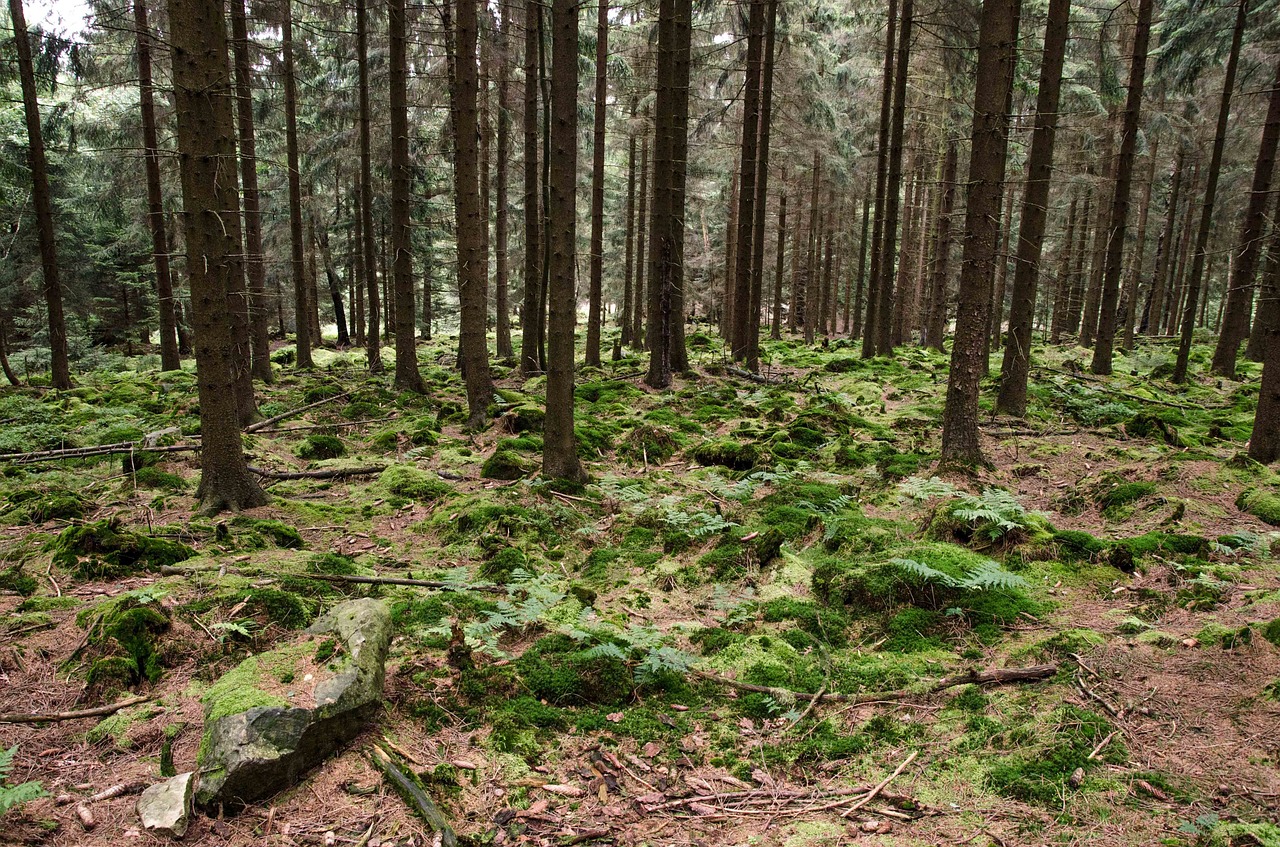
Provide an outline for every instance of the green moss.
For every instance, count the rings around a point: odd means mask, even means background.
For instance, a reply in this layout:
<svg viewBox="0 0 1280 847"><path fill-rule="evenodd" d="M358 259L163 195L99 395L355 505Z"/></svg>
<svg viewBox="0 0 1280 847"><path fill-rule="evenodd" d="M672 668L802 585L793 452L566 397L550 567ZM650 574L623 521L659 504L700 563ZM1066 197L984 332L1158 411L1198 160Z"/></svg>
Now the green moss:
<svg viewBox="0 0 1280 847"><path fill-rule="evenodd" d="M305 545L304 541L297 529L278 520L270 519L258 519L240 515L231 520L231 525L249 531L239 538L240 544L249 549L260 549L270 544L282 549L303 549Z"/></svg>
<svg viewBox="0 0 1280 847"><path fill-rule="evenodd" d="M480 576L487 580L498 582L505 582L509 580L515 570L520 569L529 570L529 560L523 551L515 547L503 546L495 554L481 564L479 571Z"/></svg>
<svg viewBox="0 0 1280 847"><path fill-rule="evenodd" d="M313 434L306 437L300 442L295 451L300 458L311 460L318 460L338 458L346 455L346 446L340 439L334 436L321 434Z"/></svg>
<svg viewBox="0 0 1280 847"><path fill-rule="evenodd" d="M78 576L84 579L121 577L142 570L152 570L183 561L195 555L195 551L183 544L143 535L122 529L118 518L113 517L92 523L66 528L50 545L54 552L54 562L73 571Z"/></svg>
<svg viewBox="0 0 1280 847"><path fill-rule="evenodd" d="M489 743L498 752L511 753L528 758L540 754L543 744L552 740L554 734L550 731L563 729L566 723L563 710L545 704L534 697L524 696L507 701L489 715L488 721L491 727Z"/></svg>
<svg viewBox="0 0 1280 847"><path fill-rule="evenodd" d="M564 635L550 635L539 640L517 659L516 666L522 683L533 696L558 705L592 703L615 706L629 698L634 687L631 672L621 660L608 656L592 657L577 643Z"/></svg>
<svg viewBox="0 0 1280 847"><path fill-rule="evenodd" d="M201 699L204 706L205 722L206 727L221 718L259 707L289 707L288 701L281 696L268 693L259 688L266 672L257 656L251 656L223 676L209 688Z"/></svg>
<svg viewBox="0 0 1280 847"><path fill-rule="evenodd" d="M67 489L57 488L46 490L38 488L30 488L13 492L8 495L10 505L9 520L18 524L38 524L53 520L62 520L69 521L82 519L86 509L85 498L79 493Z"/></svg>
<svg viewBox="0 0 1280 847"><path fill-rule="evenodd" d="M610 579L612 565L618 561L621 556L621 551L616 548L602 547L591 551L583 562L581 573L583 578L596 584L603 584Z"/></svg>
<svg viewBox="0 0 1280 847"><path fill-rule="evenodd" d="M1145 412L1140 412L1128 420L1125 426L1128 433L1133 436L1162 440L1167 444L1174 447L1181 447L1186 446L1175 425L1164 419L1166 415L1161 413Z"/></svg>
<svg viewBox="0 0 1280 847"><path fill-rule="evenodd" d="M23 600L17 607L18 612L45 612L53 610L62 610L76 608L82 602L75 598L66 596L60 597L43 596L39 597L30 596Z"/></svg>
<svg viewBox="0 0 1280 847"><path fill-rule="evenodd" d="M699 464L711 466L721 466L736 470L748 470L754 467L760 458L759 451L754 445L741 443L727 439L719 439L701 444L693 450L692 456Z"/></svg>
<svg viewBox="0 0 1280 847"><path fill-rule="evenodd" d="M353 560L350 556L334 553L314 554L310 559L306 569L308 573L338 575L353 575L358 573Z"/></svg>
<svg viewBox="0 0 1280 847"><path fill-rule="evenodd" d="M1280 496L1272 491L1260 488L1253 488L1242 491L1236 501L1237 508L1258 518L1269 525L1280 526Z"/></svg>
<svg viewBox="0 0 1280 847"><path fill-rule="evenodd" d="M787 620L795 621L802 630L821 642L836 647L846 646L848 642L847 632L851 622L841 608L821 605L812 601L795 599L791 596L770 600L762 606L763 619L767 622L775 622Z"/></svg>
<svg viewBox="0 0 1280 847"><path fill-rule="evenodd" d="M1154 482L1109 482L1100 487L1095 493L1095 500L1104 516L1113 519L1120 519L1128 513L1127 507L1140 500L1155 493L1157 486Z"/></svg>
<svg viewBox="0 0 1280 847"><path fill-rule="evenodd" d="M1107 543L1086 532L1071 530L1053 531L1051 543L1055 545L1061 558L1065 560L1084 560L1091 561L1099 559L1108 549Z"/></svg>
<svg viewBox="0 0 1280 847"><path fill-rule="evenodd" d="M630 460L652 464L661 464L671 457L679 449L680 439L674 431L668 427L645 424L641 424L634 427L627 435L618 449L619 455Z"/></svg>
<svg viewBox="0 0 1280 847"><path fill-rule="evenodd" d="M134 479L138 486L166 491L181 492L188 490L188 482L179 475L163 471L153 466L147 466L138 469L134 474Z"/></svg>
<svg viewBox="0 0 1280 847"><path fill-rule="evenodd" d="M486 479L509 480L521 479L533 471L528 461L514 451L506 450L496 450L484 463L481 470L481 477Z"/></svg>
<svg viewBox="0 0 1280 847"><path fill-rule="evenodd" d="M383 471L379 478L379 484L391 494L405 497L424 503L433 502L453 493L452 486L428 473L408 464L396 464Z"/></svg>
<svg viewBox="0 0 1280 847"><path fill-rule="evenodd" d="M13 566L0 573L0 590L11 591L25 597L29 597L34 594L38 587L38 581L33 577L24 573L21 566Z"/></svg>
<svg viewBox="0 0 1280 847"><path fill-rule="evenodd" d="M935 611L909 606L890 617L885 626L885 636L883 649L903 653L913 653L939 649L943 644L937 633L943 617Z"/></svg>
<svg viewBox="0 0 1280 847"><path fill-rule="evenodd" d="M269 620L289 629L299 629L309 625L316 615L318 610L316 603L300 596L293 592L267 588L261 589L248 589L238 593L231 598L235 603L244 603L246 610L251 609L258 611Z"/></svg>
<svg viewBox="0 0 1280 847"><path fill-rule="evenodd" d="M997 794L1054 809L1060 808L1064 798L1074 791L1069 782L1072 775L1078 768L1087 773L1103 763L1121 763L1128 757L1122 740L1114 738L1095 759L1088 758L1095 747L1114 732L1114 728L1102 715L1074 705L1066 705L1055 711L1046 730L1040 735L1041 747L1035 755L1016 755L1001 759L988 768L985 782Z"/></svg>
<svg viewBox="0 0 1280 847"><path fill-rule="evenodd" d="M1202 536L1154 531L1119 542L1115 547L1128 552L1136 560L1156 554L1180 556L1207 557L1210 551L1209 541ZM1113 560L1116 555L1113 548Z"/></svg>
<svg viewBox="0 0 1280 847"><path fill-rule="evenodd" d="M1275 646L1280 647L1280 618L1276 618L1262 626L1261 632L1264 638L1269 642Z"/></svg>
<svg viewBox="0 0 1280 847"><path fill-rule="evenodd" d="M690 637L690 642L699 647L703 655L709 656L717 654L732 645L740 642L746 637L742 634L722 627L708 627L694 632Z"/></svg>

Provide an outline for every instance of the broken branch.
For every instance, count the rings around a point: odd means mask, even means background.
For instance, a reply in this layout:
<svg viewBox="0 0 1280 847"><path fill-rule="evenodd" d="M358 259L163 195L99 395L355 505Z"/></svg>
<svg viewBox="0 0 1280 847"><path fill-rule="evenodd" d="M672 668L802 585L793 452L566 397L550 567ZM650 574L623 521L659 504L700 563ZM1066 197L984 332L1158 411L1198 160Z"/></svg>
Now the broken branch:
<svg viewBox="0 0 1280 847"><path fill-rule="evenodd" d="M52 713L16 713L0 714L0 723L44 723L80 719L84 718L108 716L128 707L152 700L150 696L137 696L116 703L89 709Z"/></svg>

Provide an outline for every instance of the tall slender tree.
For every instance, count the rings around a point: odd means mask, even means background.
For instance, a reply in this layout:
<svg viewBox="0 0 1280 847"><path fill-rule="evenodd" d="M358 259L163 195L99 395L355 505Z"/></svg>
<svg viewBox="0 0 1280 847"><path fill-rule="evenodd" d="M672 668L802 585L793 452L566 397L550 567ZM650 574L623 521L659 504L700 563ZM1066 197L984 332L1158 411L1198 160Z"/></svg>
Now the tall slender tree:
<svg viewBox="0 0 1280 847"><path fill-rule="evenodd" d="M587 366L599 367L602 323L603 234L604 224L605 121L608 92L607 63L608 50L609 8L608 0L597 0L597 25L591 198L590 272L588 298L588 316L585 358Z"/></svg>
<svg viewBox="0 0 1280 847"><path fill-rule="evenodd" d="M892 114L892 99L898 11L898 0L888 0L887 23L878 129L876 182L874 206L874 220L871 239L871 265L866 304L866 313L861 354L862 358L870 358L876 355L878 334L876 325L879 314L879 282L881 275L880 264L882 256L879 246L882 239L884 227L884 209L888 176L890 125Z"/></svg>
<svg viewBox="0 0 1280 847"><path fill-rule="evenodd" d="M1106 375L1112 372L1114 340L1121 317L1118 309L1123 250L1128 221L1133 168L1136 150L1153 5L1153 0L1140 0L1135 24L1128 91L1123 115L1120 151L1115 167L1116 179L1108 226L1108 235L1102 283L1098 328L1091 368L1094 374Z"/></svg>
<svg viewBox="0 0 1280 847"><path fill-rule="evenodd" d="M160 328L161 368L167 371L176 370L181 367L177 341L174 296L164 215L151 61L153 34L148 23L147 0L134 0L133 6L139 79L139 100L143 134L144 158L148 200L148 223L151 230ZM271 381L270 362L265 367L265 381ZM246 209L248 199L246 187Z"/></svg>
<svg viewBox="0 0 1280 847"><path fill-rule="evenodd" d="M369 65L367 0L356 0L358 88L358 129L360 149L360 190L359 194L362 241L365 277L363 281L366 290L367 330L365 339L369 372L376 374L383 373L379 335L381 313L372 207L373 199L371 113L369 94Z"/></svg>
<svg viewBox="0 0 1280 847"><path fill-rule="evenodd" d="M498 359L509 360L514 357L511 335L510 316L510 267L509 244L510 214L508 194L509 166L508 160L511 151L510 78L512 52L510 34L513 22L511 0L500 0L500 25L497 32L497 59L498 63L497 102L498 117L496 142L494 255L495 259L495 286L494 297L496 352Z"/></svg>
<svg viewBox="0 0 1280 847"><path fill-rule="evenodd" d="M391 238L393 285L395 304L395 367L394 384L399 390L425 392L417 361L415 323L415 281L412 264L411 194L412 182L407 93L408 80L406 6L405 0L388 0L389 40L390 44L389 67L391 150Z"/></svg>
<svg viewBox="0 0 1280 847"><path fill-rule="evenodd" d="M1213 226L1213 216L1231 106L1242 42L1248 14L1248 0L1238 0L1237 15L1226 65L1214 143L1206 178L1199 225L1189 271L1179 345L1172 381L1178 383L1186 382L1190 351L1208 247L1208 239Z"/></svg>
<svg viewBox="0 0 1280 847"><path fill-rule="evenodd" d="M749 0L745 86L740 149L739 184L734 251L735 257L731 320L727 333L735 362L747 357L749 322L758 319L750 314L753 246L757 181L756 176L759 163L757 153L760 134L760 86L763 70L763 47L765 23L765 0Z"/></svg>
<svg viewBox="0 0 1280 847"><path fill-rule="evenodd" d="M893 350L892 321L894 302L895 257L900 203L899 185L902 181L903 152L907 86L912 32L913 0L902 0L901 23L894 66L894 99L891 119L883 236L880 246L880 279L877 283L875 353L888 356Z"/></svg>
<svg viewBox="0 0 1280 847"><path fill-rule="evenodd" d="M469 427L478 430L484 426L487 407L493 395L486 339L487 264L484 258L484 229L486 223L481 214L479 187L479 151L478 98L479 82L476 51L478 26L477 0L457 0L453 36L455 74L451 90L451 107L455 154L454 170L459 299L461 308L460 341L461 364L467 393Z"/></svg>
<svg viewBox="0 0 1280 847"><path fill-rule="evenodd" d="M581 482L586 476L579 462L574 427L574 347L576 316L576 184L578 151L577 84L578 21L576 0L553 0L551 17L552 29L551 95L552 101L550 192L549 216L553 223L549 233L551 262L548 297L548 349L543 461L543 475L550 478Z"/></svg>
<svg viewBox="0 0 1280 847"><path fill-rule="evenodd" d="M242 448L236 391L236 343L229 304L232 277L243 271L233 257L241 249L235 181L225 179L225 163L235 157L226 25L222 0L168 0L169 25L187 253L187 271L190 284L202 437L201 477L196 496L206 514L265 505L267 498L247 466Z"/></svg>
<svg viewBox="0 0 1280 847"><path fill-rule="evenodd" d="M282 0L282 44L285 103L291 267L294 287L295 311L296 365L300 370L314 367L311 352L311 341L308 320L308 284L306 279L297 121L297 96L292 19L292 0Z"/></svg>
<svg viewBox="0 0 1280 847"><path fill-rule="evenodd" d="M57 389L68 389L72 387L70 374L65 321L56 245L53 210L30 39L27 29L21 0L8 0L14 30L28 141L28 157L32 182L32 197L36 215L48 321L48 330L51 355L51 385Z"/></svg>
<svg viewBox="0 0 1280 847"><path fill-rule="evenodd" d="M538 352L540 291L542 272L542 258L541 237L542 217L540 205L538 137L538 0L524 0L524 90L522 123L523 127L524 261L524 296L521 314L522 328L521 371L525 377L541 372L541 364Z"/></svg>
<svg viewBox="0 0 1280 847"><path fill-rule="evenodd" d="M1001 192L1005 176L1009 120L1009 90L1013 77L1021 0L983 0L978 41L978 55L964 243L958 299L957 323L943 417L941 455L943 462L973 465L983 460L978 434L978 392L991 303L991 288L998 245Z"/></svg>

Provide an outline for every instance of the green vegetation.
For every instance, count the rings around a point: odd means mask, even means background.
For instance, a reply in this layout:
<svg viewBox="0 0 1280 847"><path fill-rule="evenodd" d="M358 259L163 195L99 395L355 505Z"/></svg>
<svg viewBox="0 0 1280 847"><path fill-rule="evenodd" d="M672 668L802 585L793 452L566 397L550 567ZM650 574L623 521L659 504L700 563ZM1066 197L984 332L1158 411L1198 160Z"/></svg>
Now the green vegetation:
<svg viewBox="0 0 1280 847"><path fill-rule="evenodd" d="M177 564L195 555L195 550L185 545L165 539L151 537L124 529L118 518L109 518L95 522L69 527L57 536L51 545L56 563L74 572L81 578L111 579L132 574L140 570L156 570L163 566Z"/></svg>

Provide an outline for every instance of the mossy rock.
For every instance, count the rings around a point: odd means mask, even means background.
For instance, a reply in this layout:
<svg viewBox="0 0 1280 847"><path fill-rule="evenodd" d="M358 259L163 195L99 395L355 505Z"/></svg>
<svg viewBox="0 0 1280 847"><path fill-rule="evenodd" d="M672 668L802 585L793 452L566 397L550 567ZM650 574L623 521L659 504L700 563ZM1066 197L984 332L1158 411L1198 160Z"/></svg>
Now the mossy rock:
<svg viewBox="0 0 1280 847"><path fill-rule="evenodd" d="M618 450L619 455L630 460L653 464L661 464L677 452L681 442L675 431L668 427L657 425L641 424L634 427L627 435Z"/></svg>
<svg viewBox="0 0 1280 847"><path fill-rule="evenodd" d="M518 434L529 432L541 433L545 424L545 410L539 406L526 403L507 410L503 415L500 423L507 431Z"/></svg>
<svg viewBox="0 0 1280 847"><path fill-rule="evenodd" d="M232 526L248 530L239 539L241 546L251 549L260 549L270 545L284 549L302 549L306 546L304 540L296 528L275 519L257 519L240 514L231 521Z"/></svg>
<svg viewBox="0 0 1280 847"><path fill-rule="evenodd" d="M717 439L698 446L693 450L692 456L699 464L707 466L720 466L735 470L743 471L753 469L760 459L760 453L756 446L727 439Z"/></svg>
<svg viewBox="0 0 1280 847"><path fill-rule="evenodd" d="M1236 501L1237 508L1256 517L1266 523L1273 526L1280 526L1280 495L1270 490L1259 488L1250 488L1241 492Z"/></svg>
<svg viewBox="0 0 1280 847"><path fill-rule="evenodd" d="M533 470L528 461L517 453L509 450L497 450L484 463L481 470L481 477L486 479L507 480L517 480L525 477Z"/></svg>
<svg viewBox="0 0 1280 847"><path fill-rule="evenodd" d="M303 439L296 448L295 452L300 458L308 460L319 460L339 458L346 455L346 446L340 439L334 436L321 434L312 434Z"/></svg>
<svg viewBox="0 0 1280 847"><path fill-rule="evenodd" d="M38 524L53 520L75 521L83 518L86 508L86 500L82 494L66 489L58 488L46 490L35 488L30 488L11 493L8 497L10 505L9 520L17 524Z"/></svg>
<svg viewBox="0 0 1280 847"><path fill-rule="evenodd" d="M204 695L205 729L197 760L201 778L195 802L205 808L238 808L293 785L306 772L363 730L380 706L387 650L393 632L390 611L384 603L363 598L338 605L307 632L313 641L300 641L247 659L215 683ZM343 647L310 681L294 670L300 661L315 656L316 639L336 638ZM289 690L309 696L310 705L292 705ZM287 690L271 684L289 678Z"/></svg>
<svg viewBox="0 0 1280 847"><path fill-rule="evenodd" d="M535 697L560 706L585 704L618 705L629 699L634 688L631 671L623 661L613 656L591 656L587 650L567 636L558 634L541 638L516 660L516 668L525 687Z"/></svg>
<svg viewBox="0 0 1280 847"><path fill-rule="evenodd" d="M185 545L164 539L154 538L123 529L117 516L91 523L69 527L57 536L49 545L54 552L54 562L72 571L82 579L109 579L128 575L141 570L157 570L163 566L175 564L195 556L195 551Z"/></svg>
<svg viewBox="0 0 1280 847"><path fill-rule="evenodd" d="M89 626L87 641L103 652L117 654L103 656L90 665L88 683L99 690L131 686L144 680L155 682L163 674L161 655L156 643L157 637L170 628L170 617L166 608L154 601L126 595L121 598L88 610L77 617L77 622Z"/></svg>
<svg viewBox="0 0 1280 847"><path fill-rule="evenodd" d="M411 465L397 464L389 467L379 475L379 484L391 494L408 498L424 503L433 502L453 493L452 486L428 473Z"/></svg>
<svg viewBox="0 0 1280 847"><path fill-rule="evenodd" d="M1119 519L1127 515L1129 506L1155 493L1159 489L1155 483L1147 481L1128 482L1106 477L1094 490L1094 498L1104 517Z"/></svg>
<svg viewBox="0 0 1280 847"><path fill-rule="evenodd" d="M35 593L39 584L36 578L24 573L20 564L6 569L0 573L0 590L11 591L28 598Z"/></svg>

